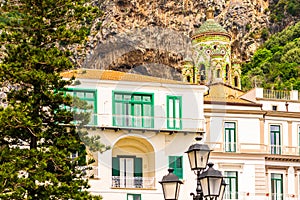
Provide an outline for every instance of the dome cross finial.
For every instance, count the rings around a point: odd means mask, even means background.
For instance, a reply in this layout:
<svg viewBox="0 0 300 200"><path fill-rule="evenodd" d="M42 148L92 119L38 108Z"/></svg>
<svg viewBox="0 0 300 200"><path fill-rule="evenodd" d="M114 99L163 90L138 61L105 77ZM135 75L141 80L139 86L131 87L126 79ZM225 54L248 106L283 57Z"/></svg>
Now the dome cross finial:
<svg viewBox="0 0 300 200"><path fill-rule="evenodd" d="M214 10L212 6L209 6L206 13L206 20L210 19L214 19Z"/></svg>

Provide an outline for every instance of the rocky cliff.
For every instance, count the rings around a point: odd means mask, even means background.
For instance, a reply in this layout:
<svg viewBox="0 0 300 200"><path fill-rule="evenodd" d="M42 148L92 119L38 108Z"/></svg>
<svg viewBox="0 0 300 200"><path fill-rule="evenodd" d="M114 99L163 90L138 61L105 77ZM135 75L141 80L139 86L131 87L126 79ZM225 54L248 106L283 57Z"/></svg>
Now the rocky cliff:
<svg viewBox="0 0 300 200"><path fill-rule="evenodd" d="M268 0L220 0L216 1L208 0L199 1L195 0L126 0L105 0L101 2L101 8L104 12L103 18L96 23L86 47L81 51L78 46L76 60L82 66L90 68L113 69L124 71L132 70L135 68L145 72L150 70L149 66L156 64L156 66L170 66L172 70L180 70L181 62L190 55L190 36L205 20L205 11L210 6L215 7L215 20L221 24L233 37L232 45L232 49L234 57L242 61L248 60L255 51L268 37L270 32L274 32L282 30L287 24L275 24L270 23L269 18L270 13L269 8L270 4L278 3ZM165 74L169 74L168 70Z"/></svg>

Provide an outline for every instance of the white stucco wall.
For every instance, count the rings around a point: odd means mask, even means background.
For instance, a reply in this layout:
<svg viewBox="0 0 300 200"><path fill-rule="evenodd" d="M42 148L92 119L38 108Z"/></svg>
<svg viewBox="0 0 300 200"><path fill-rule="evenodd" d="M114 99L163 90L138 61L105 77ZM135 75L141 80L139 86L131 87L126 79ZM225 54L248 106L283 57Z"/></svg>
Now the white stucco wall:
<svg viewBox="0 0 300 200"><path fill-rule="evenodd" d="M204 126L203 103L203 94L208 90L206 86L170 84L134 82L110 81L97 81L93 80L79 79L81 84L72 88L95 89L97 90L97 105L98 125L110 127L113 126L112 121L112 106L113 99L112 95L113 91L134 92L138 92L154 94L154 129L167 129L166 119L167 111L166 99L167 95L180 96L182 97L182 129L188 131L203 130Z"/></svg>

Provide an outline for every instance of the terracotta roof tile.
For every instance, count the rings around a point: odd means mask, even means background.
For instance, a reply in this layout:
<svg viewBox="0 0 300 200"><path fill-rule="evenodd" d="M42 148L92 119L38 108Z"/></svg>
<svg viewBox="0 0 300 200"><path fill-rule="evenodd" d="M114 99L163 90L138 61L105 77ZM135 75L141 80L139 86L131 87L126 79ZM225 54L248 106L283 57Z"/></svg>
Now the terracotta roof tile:
<svg viewBox="0 0 300 200"><path fill-rule="evenodd" d="M208 95L204 97L204 101L214 102L239 103L253 103L251 102L240 98L240 96L244 94L244 92L240 90L227 85L222 83L217 83L219 84L214 84L209 86L209 93Z"/></svg>
<svg viewBox="0 0 300 200"><path fill-rule="evenodd" d="M81 69L79 70L75 70L61 73L61 76L65 78L71 78L73 75L75 78L86 79L93 79L104 80L123 81L127 81L146 82L156 82L160 83L177 84L182 84L189 85L190 83L173 80L154 77L136 74L132 74L118 71L108 70L103 70L85 69Z"/></svg>

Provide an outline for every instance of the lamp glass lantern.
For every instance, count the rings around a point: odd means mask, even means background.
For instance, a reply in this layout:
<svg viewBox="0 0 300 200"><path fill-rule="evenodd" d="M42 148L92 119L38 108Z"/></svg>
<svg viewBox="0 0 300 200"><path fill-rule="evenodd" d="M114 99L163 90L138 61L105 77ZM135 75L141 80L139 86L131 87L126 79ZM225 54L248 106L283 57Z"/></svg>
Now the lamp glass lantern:
<svg viewBox="0 0 300 200"><path fill-rule="evenodd" d="M210 163L208 164L209 168L201 174L199 178L204 198L209 197L219 197L220 194L223 177L220 171L213 169L212 165L214 164Z"/></svg>
<svg viewBox="0 0 300 200"><path fill-rule="evenodd" d="M184 183L183 182L179 180L177 176L174 174L173 173L174 169L170 168L172 169L168 169L169 173L169 174L163 177L162 181L159 182L162 186L164 197L165 200L178 200L179 193L180 189L180 185Z"/></svg>
<svg viewBox="0 0 300 200"><path fill-rule="evenodd" d="M227 185L224 179L222 181L220 193L218 198L216 199L219 200L223 200L225 192L226 186Z"/></svg>
<svg viewBox="0 0 300 200"><path fill-rule="evenodd" d="M206 168L209 156L209 155L211 151L208 146L209 145L204 144L200 144L196 143L196 144L191 145L188 150L188 151L184 152L188 154L191 170L202 170Z"/></svg>

